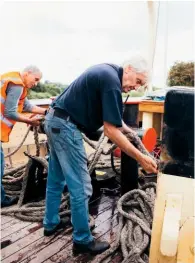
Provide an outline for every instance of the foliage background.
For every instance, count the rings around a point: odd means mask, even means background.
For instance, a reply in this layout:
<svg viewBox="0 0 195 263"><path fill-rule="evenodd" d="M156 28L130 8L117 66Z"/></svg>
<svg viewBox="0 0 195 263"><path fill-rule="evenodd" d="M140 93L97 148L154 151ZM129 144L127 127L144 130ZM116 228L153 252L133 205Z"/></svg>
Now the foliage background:
<svg viewBox="0 0 195 263"><path fill-rule="evenodd" d="M47 81L46 81L43 83L39 82L37 86L32 89L29 90L28 98L31 99L43 99L53 97L58 95L62 92L68 87L68 85L59 83L54 83Z"/></svg>
<svg viewBox="0 0 195 263"><path fill-rule="evenodd" d="M171 68L168 75L168 85L171 86L181 86L194 87L194 62L175 62L175 63Z"/></svg>

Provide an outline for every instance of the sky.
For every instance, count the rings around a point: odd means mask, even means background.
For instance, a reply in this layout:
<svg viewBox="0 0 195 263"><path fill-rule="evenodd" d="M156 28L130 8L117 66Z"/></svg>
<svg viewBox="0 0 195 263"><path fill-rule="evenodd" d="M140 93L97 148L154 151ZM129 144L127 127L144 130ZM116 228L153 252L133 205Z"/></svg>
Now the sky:
<svg viewBox="0 0 195 263"><path fill-rule="evenodd" d="M72 81L88 67L100 63L115 63L120 65L132 55L140 54L148 58L150 53L149 38L150 34L147 1L50 1L5 1L0 4L0 30L1 34L0 49L0 73L15 70L21 70L26 66L30 64L35 64L43 71L43 80L53 81L68 84ZM194 5L193 1L161 1L155 3L155 12L158 26L152 78L152 83L154 86L163 87L165 82L165 77L170 67L177 61L194 61L194 55L193 44L194 38L194 23L193 19L194 11Z"/></svg>

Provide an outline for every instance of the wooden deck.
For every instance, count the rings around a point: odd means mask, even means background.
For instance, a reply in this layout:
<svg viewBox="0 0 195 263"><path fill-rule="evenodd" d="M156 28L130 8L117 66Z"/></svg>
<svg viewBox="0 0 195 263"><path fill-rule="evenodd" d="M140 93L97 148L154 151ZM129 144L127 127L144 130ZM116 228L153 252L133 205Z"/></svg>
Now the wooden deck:
<svg viewBox="0 0 195 263"><path fill-rule="evenodd" d="M39 263L43 262L50 263L56 262L57 263L68 263L95 262L95 258L87 254L74 257L72 254L72 241L71 234L63 234L63 231L58 233L59 234L49 237L44 237L42 224L21 221L15 218L6 216L1 216L1 242L7 243L5 247L1 251L1 262L6 263L17 263L21 262L25 263L29 262L34 263ZM102 196L94 201L90 205L90 214L94 216L95 220L95 228L92 232L95 238L108 241L110 244L114 242L116 235L116 231L118 223L117 217L116 206L117 197L111 197L102 195ZM109 258L106 262L118 263L122 261L122 257L120 252L116 252L116 254Z"/></svg>

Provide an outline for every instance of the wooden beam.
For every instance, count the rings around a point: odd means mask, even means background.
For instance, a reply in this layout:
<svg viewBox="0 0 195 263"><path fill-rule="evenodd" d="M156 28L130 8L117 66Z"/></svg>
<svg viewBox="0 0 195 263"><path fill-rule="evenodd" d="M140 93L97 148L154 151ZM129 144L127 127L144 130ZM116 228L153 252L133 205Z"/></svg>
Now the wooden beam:
<svg viewBox="0 0 195 263"><path fill-rule="evenodd" d="M181 215L182 204L182 200L183 198L181 194L167 194L166 201L164 217L163 224L161 239L160 246L160 250L163 256L167 256L167 257L171 258L175 256L177 252L178 243L179 235L179 226Z"/></svg>
<svg viewBox="0 0 195 263"><path fill-rule="evenodd" d="M143 112L142 119L142 128L145 129L152 128L153 126L153 113L149 112Z"/></svg>
<svg viewBox="0 0 195 263"><path fill-rule="evenodd" d="M176 176L170 175L162 174L158 176L157 189L157 197L155 203L154 214L153 219L152 234L151 241L149 262L152 263L191 263L195 261L189 261L181 260L177 262L177 255L171 258L163 255L160 250L161 239L163 228L163 224L166 204L167 202L167 195L170 194L176 195L178 194L183 196L181 215L179 222L179 227L182 229L183 224L185 223L187 219L191 217L195 217L194 199L195 185L195 180L191 178L185 178L180 176ZM180 243L180 235L179 237L179 243L177 253L181 255L185 254L184 249ZM195 232L194 230L194 226L192 226L189 233L193 236ZM186 251L186 255L191 256L190 248ZM189 246L193 247L194 243ZM182 241L185 243L185 240Z"/></svg>
<svg viewBox="0 0 195 263"><path fill-rule="evenodd" d="M141 112L145 112L160 113L164 113L164 102L150 101L142 101L139 105L139 111Z"/></svg>
<svg viewBox="0 0 195 263"><path fill-rule="evenodd" d="M189 217L184 223L181 227L180 232L178 248L177 259L177 263L194 263L195 261L195 242L194 231L193 231L195 224L195 217Z"/></svg>

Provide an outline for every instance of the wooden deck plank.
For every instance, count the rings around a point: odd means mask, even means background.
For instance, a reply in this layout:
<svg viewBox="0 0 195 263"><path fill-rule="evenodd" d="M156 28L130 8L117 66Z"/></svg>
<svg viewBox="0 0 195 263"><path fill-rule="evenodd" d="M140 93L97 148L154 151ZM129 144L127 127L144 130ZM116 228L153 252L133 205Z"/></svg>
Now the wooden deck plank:
<svg viewBox="0 0 195 263"><path fill-rule="evenodd" d="M39 225L38 223L34 223L31 227L29 224L26 228L26 221L25 224L24 229L21 229L16 232L11 234L8 237L7 235L3 237L2 236L2 241L9 239L11 243L12 243L25 236L30 232L28 231L32 231L31 228L38 227ZM7 216L2 216L1 219L1 226L2 224L1 230L2 230L15 224L20 222L20 224L23 224L23 221L20 220L13 217ZM110 206L109 201L108 203L109 197L105 196L102 196L101 201L101 209L100 213L101 213ZM95 204L93 210L94 212L99 205L97 201L99 200L97 200L92 202Z"/></svg>
<svg viewBox="0 0 195 263"><path fill-rule="evenodd" d="M96 210L98 211L93 210L90 214L94 216L94 218L96 218L101 214L110 209L111 209L112 205L111 206L110 202L107 201L102 204L101 205L101 210Z"/></svg>
<svg viewBox="0 0 195 263"><path fill-rule="evenodd" d="M47 246L43 246L45 247L41 249L43 250L36 251L35 253L28 254L28 257L25 259L27 260L22 261L23 263L28 262L36 262L40 263L43 262L50 257L55 253L64 249L67 245L72 243L72 235L61 235L55 242L47 244L49 245Z"/></svg>
<svg viewBox="0 0 195 263"><path fill-rule="evenodd" d="M84 263L89 262L93 262L94 259L95 261L95 257L90 255L90 254L79 255L75 257L73 256L72 251L72 242L70 242L64 249L59 248L59 252L57 252L54 256L50 257L50 259L49 256L50 253L51 256L52 252L50 250L50 247L47 251L47 248L45 248L45 251L41 251L38 254L34 255L34 258L30 258L30 261L25 261L22 263L28 263L26 262L35 263L43 263L41 262L47 263L51 263L55 262L60 263L69 262L74 263L72 262L79 263L83 262ZM110 238L110 231L108 231L105 233L101 236L101 235L97 238L96 239L100 238L111 243ZM115 233L116 231L116 226L113 229ZM53 245L51 248L51 249L54 248L54 243ZM49 258L49 259L45 260L46 258ZM48 254L49 250L51 252L49 253ZM56 248L56 244L55 242L55 246Z"/></svg>
<svg viewBox="0 0 195 263"><path fill-rule="evenodd" d="M95 223L96 227L103 223L104 222L109 218L111 218L112 214L112 210L110 209L108 210L107 210L103 213L98 216L95 221ZM113 217L116 212L116 208L113 215Z"/></svg>
<svg viewBox="0 0 195 263"><path fill-rule="evenodd" d="M37 223L33 223L21 229L16 232L15 232L8 236L3 238L2 241L9 240L10 240L11 244L12 244L18 240L24 237L33 232L41 227L41 224Z"/></svg>
<svg viewBox="0 0 195 263"><path fill-rule="evenodd" d="M30 234L19 240L19 238L14 244L10 245L2 250L3 257L2 258L4 263L12 262L19 262L27 260L28 263L29 261L29 257L34 254L38 253L41 249L42 250L49 245L52 244L55 246L57 245L52 243L57 242L63 245L67 242L72 242L72 240L71 235L69 235L63 236L63 232L58 235L57 237L51 236L53 237L43 237L43 229L40 229ZM106 213L105 209L110 209L110 205L108 201L110 199L106 198L102 198L102 200L100 200L100 204L97 204L97 208L98 213ZM14 238L17 239L16 235Z"/></svg>
<svg viewBox="0 0 195 263"><path fill-rule="evenodd" d="M16 224L21 222L19 219L13 218L11 221L7 222L1 226L1 230L3 230Z"/></svg>
<svg viewBox="0 0 195 263"><path fill-rule="evenodd" d="M73 261L74 259L72 255L72 242L71 244L58 252L49 259L48 263L51 262L57 262L59 263L64 262L68 262L68 260L72 260L72 261L69 262L76 262L76 261ZM107 237L106 235L107 239L109 234L110 237L110 226L111 226L110 222L110 218L107 218L107 220L94 229L93 234L93 236L97 239L101 237L106 233ZM113 219L113 228L118 224L116 214ZM79 255L77 258L77 262L79 262L80 262L79 256L80 257ZM39 256L40 258L40 254L35 256ZM86 259L85 260L85 262L88 262ZM39 261L42 262L44 261ZM34 263L34 261L32 262Z"/></svg>
<svg viewBox="0 0 195 263"><path fill-rule="evenodd" d="M102 195L91 201L90 202L89 204L91 208L95 207L97 204L101 203L102 205L105 201L109 201L110 203L110 197L106 195L103 195L102 193Z"/></svg>
<svg viewBox="0 0 195 263"><path fill-rule="evenodd" d="M41 250L58 240L63 240L63 242L69 242L68 237L71 241L71 237L67 235L65 236L63 235L63 231L60 235L48 237L41 236L42 232L43 234L43 229L42 229L35 231L38 232L39 230L39 233L37 233L36 241L32 242L34 243L29 242L26 247L24 247L24 243L20 244L23 245L19 248L18 246L17 252L6 258L1 262L6 263L17 263L22 261L27 262L29 262L29 258L32 254L36 253ZM8 249L10 247L9 245Z"/></svg>
<svg viewBox="0 0 195 263"><path fill-rule="evenodd" d="M26 260L22 261L23 263L28 262L34 262L32 263L39 262L39 263L43 262L52 256L56 253L61 251L63 250L67 250L67 246L70 247L71 247L72 241L72 234L68 236L67 235L65 236L61 235L61 237L56 240L52 240L55 242L50 243L48 246L42 247L42 251L40 248L39 251L33 251L33 253L28 253L28 258L27 256ZM102 227L102 225L100 226L95 228L96 232L98 230L99 232ZM105 215L104 220L109 219L105 217L109 215L106 214L107 211L105 211ZM104 233L105 231L105 227L104 230L101 232Z"/></svg>
<svg viewBox="0 0 195 263"><path fill-rule="evenodd" d="M30 244L40 239L43 235L43 229L40 229L23 238L15 242L7 247L3 249L2 250L2 257L3 261L5 259L16 252L21 253L19 252L21 249L24 250ZM7 263L7 260L6 261ZM9 260L8 261L9 263Z"/></svg>
<svg viewBox="0 0 195 263"><path fill-rule="evenodd" d="M2 225L14 219L13 218L13 217L1 215L1 225Z"/></svg>
<svg viewBox="0 0 195 263"><path fill-rule="evenodd" d="M20 221L19 223L15 224L8 228L2 230L1 233L1 238L2 238L6 237L15 232L25 227L26 226L30 225L31 224L33 223L29 222L23 222L22 225Z"/></svg>

